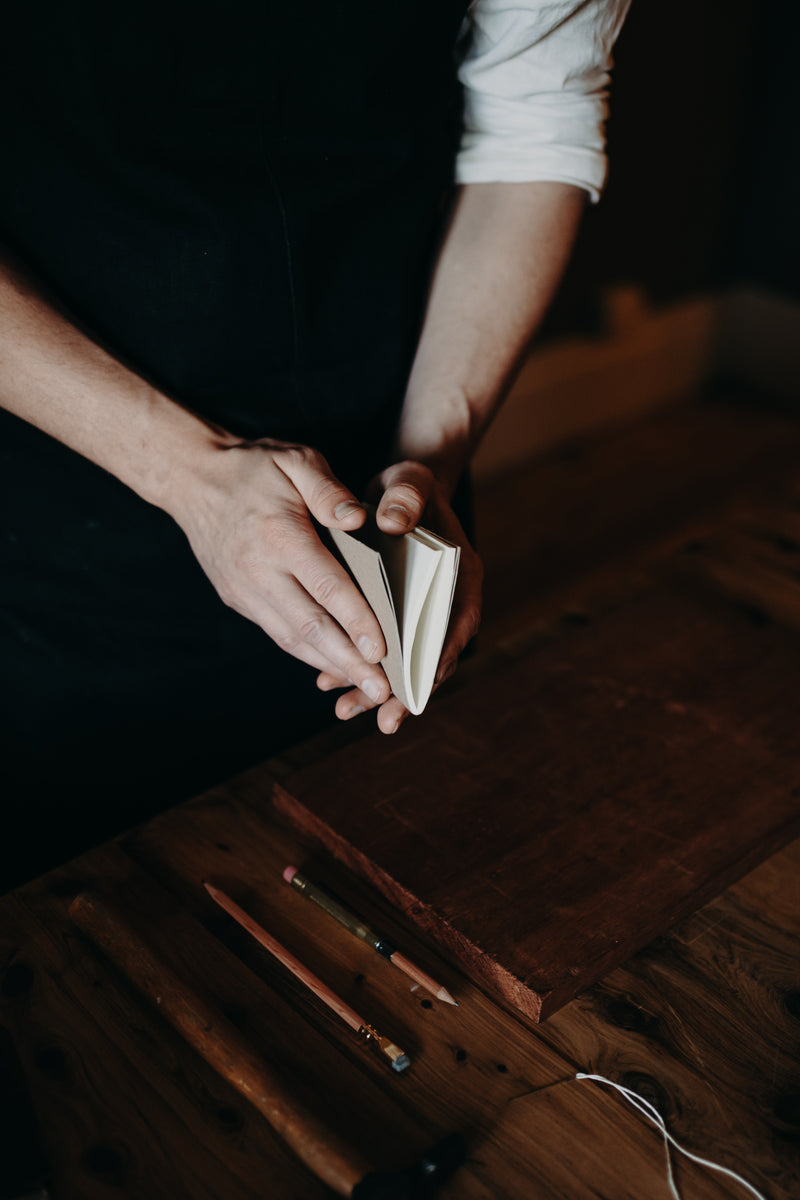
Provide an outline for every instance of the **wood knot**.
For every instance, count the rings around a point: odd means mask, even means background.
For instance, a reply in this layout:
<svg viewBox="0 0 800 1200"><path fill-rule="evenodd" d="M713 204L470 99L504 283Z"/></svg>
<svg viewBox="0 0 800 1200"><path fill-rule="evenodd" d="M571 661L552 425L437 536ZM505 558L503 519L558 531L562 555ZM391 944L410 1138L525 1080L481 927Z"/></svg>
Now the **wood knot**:
<svg viewBox="0 0 800 1200"><path fill-rule="evenodd" d="M587 613L580 611L567 611L562 614L562 621L567 625L571 627L578 628L586 627L591 623L591 619Z"/></svg>
<svg viewBox="0 0 800 1200"><path fill-rule="evenodd" d="M4 996L11 998L17 998L26 994L30 991L34 980L34 970L29 964L20 961L11 964L3 974L0 990Z"/></svg>
<svg viewBox="0 0 800 1200"><path fill-rule="evenodd" d="M658 1028L658 1020L629 999L620 998L610 1001L606 1007L606 1014L610 1022L618 1028L629 1031L652 1036Z"/></svg>
<svg viewBox="0 0 800 1200"><path fill-rule="evenodd" d="M675 1113L674 1106L668 1094L658 1080L649 1074L642 1072L631 1071L625 1073L619 1081L622 1086L640 1096L651 1104L665 1120Z"/></svg>
<svg viewBox="0 0 800 1200"><path fill-rule="evenodd" d="M104 1143L97 1143L86 1150L81 1159L81 1167L88 1174L108 1180L114 1179L119 1180L125 1174L126 1166L126 1154L123 1148Z"/></svg>
<svg viewBox="0 0 800 1200"><path fill-rule="evenodd" d="M784 1008L789 1015L800 1020L800 988L796 988L788 991L783 998L783 1004ZM792 789L792 795L796 791L800 792L800 789Z"/></svg>
<svg viewBox="0 0 800 1200"><path fill-rule="evenodd" d="M216 1110L216 1118L226 1131L237 1132L243 1128L245 1123L242 1113L237 1109L231 1106L222 1106Z"/></svg>
<svg viewBox="0 0 800 1200"><path fill-rule="evenodd" d="M38 1070L51 1079L60 1082L64 1082L70 1079L72 1074L68 1057L62 1048L56 1045L50 1045L38 1051L35 1056L34 1061Z"/></svg>
<svg viewBox="0 0 800 1200"><path fill-rule="evenodd" d="M774 1114L782 1124L788 1125L796 1128L800 1127L800 1092L782 1094L777 1099L773 1107Z"/></svg>
<svg viewBox="0 0 800 1200"><path fill-rule="evenodd" d="M772 624L772 617L762 608L755 605L744 605L742 608L743 613L748 622L755 628L762 628Z"/></svg>

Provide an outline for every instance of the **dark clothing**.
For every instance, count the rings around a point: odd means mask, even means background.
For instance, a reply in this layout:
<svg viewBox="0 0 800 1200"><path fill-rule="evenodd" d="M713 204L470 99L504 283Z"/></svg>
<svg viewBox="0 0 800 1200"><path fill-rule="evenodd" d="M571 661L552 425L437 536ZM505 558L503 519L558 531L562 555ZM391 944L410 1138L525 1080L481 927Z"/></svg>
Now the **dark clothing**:
<svg viewBox="0 0 800 1200"><path fill-rule="evenodd" d="M357 491L384 462L412 357L458 133L454 48L466 3L357 0L296 5L245 0L217 6L161 0L125 5L45 3L10 6L0 53L0 132L5 178L0 187L0 236L92 336L175 399L241 436L291 439L321 448L337 474ZM33 810L54 822L52 858L154 809L269 753L330 718L333 702L315 691L312 671L277 651L257 628L222 606L173 522L103 471L7 413L0 413L0 648L3 728L11 770L11 826Z"/></svg>

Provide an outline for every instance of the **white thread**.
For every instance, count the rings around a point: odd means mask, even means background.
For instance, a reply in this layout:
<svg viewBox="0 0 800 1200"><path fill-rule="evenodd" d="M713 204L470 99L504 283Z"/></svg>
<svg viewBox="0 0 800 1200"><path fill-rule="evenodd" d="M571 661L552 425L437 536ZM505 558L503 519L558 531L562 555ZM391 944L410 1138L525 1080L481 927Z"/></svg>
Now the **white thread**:
<svg viewBox="0 0 800 1200"><path fill-rule="evenodd" d="M675 1200L682 1200L674 1179L670 1146L695 1163L726 1175L742 1186L757 1200L766 1200L766 1197L737 1173L719 1164L695 1155L680 1145L667 1128L663 1118L653 1104L644 1097L601 1075L586 1073L577 1073L574 1078L578 1080L589 1080L606 1085L616 1090L639 1112L658 1127L664 1138L667 1161L667 1173L670 1190Z"/></svg>

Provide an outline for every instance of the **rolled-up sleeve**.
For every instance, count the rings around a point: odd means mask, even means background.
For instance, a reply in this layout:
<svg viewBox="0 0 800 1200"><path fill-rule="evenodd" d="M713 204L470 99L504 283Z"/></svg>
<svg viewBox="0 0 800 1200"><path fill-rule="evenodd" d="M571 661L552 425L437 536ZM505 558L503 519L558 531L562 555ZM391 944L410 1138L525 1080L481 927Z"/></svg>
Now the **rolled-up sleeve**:
<svg viewBox="0 0 800 1200"><path fill-rule="evenodd" d="M612 49L631 0L516 0L475 0L469 11L468 49L458 72L464 88L464 131L455 169L458 183L545 180L566 182L587 190L593 202L599 198L606 179L605 124Z"/></svg>

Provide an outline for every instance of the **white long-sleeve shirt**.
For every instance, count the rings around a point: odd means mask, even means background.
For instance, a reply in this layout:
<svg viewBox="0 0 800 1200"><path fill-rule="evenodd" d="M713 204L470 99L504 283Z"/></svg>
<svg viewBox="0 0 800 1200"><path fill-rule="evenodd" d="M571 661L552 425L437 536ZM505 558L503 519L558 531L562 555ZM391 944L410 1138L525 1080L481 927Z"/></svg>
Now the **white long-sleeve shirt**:
<svg viewBox="0 0 800 1200"><path fill-rule="evenodd" d="M604 127L612 48L632 0L473 0L468 13L470 45L459 72L465 95L465 128L455 170L458 183L543 180L567 182L586 189L594 202L600 197L607 173Z"/></svg>

